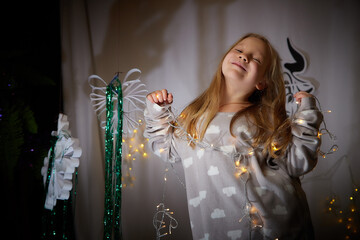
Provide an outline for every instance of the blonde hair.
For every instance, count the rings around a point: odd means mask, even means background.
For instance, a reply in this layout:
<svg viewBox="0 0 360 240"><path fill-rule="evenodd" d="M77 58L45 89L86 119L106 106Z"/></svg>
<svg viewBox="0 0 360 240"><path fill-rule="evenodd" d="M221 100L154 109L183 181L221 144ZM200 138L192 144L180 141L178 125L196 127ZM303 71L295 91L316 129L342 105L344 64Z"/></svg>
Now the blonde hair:
<svg viewBox="0 0 360 240"><path fill-rule="evenodd" d="M182 112L178 120L185 130L192 136L202 141L207 128L217 113L219 109L222 88L224 85L224 76L222 72L222 64L226 55L239 43L247 38L252 37L262 40L267 45L270 56L270 62L267 67L264 78L266 79L266 87L263 91L255 90L249 99L252 105L236 113L233 117L230 123L230 131L233 136L232 127L236 120L245 115L248 121L252 123L256 126L256 130L252 140L253 147L263 147L263 153L267 152L274 158L281 156L285 151L291 139L291 128L290 121L287 116L285 106L285 88L281 68L279 55L266 38L260 34L249 33L241 38L229 48L221 60L214 77L209 87L198 97L189 104ZM192 148L195 145L191 142Z"/></svg>

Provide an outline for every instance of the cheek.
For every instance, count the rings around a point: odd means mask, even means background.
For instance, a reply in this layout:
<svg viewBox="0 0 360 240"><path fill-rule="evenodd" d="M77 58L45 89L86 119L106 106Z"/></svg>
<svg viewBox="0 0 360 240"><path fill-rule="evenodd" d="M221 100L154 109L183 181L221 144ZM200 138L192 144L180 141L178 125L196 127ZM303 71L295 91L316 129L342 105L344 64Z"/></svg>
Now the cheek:
<svg viewBox="0 0 360 240"><path fill-rule="evenodd" d="M221 70L223 74L224 72L224 67L225 63L224 65L225 61L225 58L223 62L222 61Z"/></svg>
<svg viewBox="0 0 360 240"><path fill-rule="evenodd" d="M265 72L263 68L257 64L254 64L253 68L254 76L259 79L264 77L264 74Z"/></svg>
<svg viewBox="0 0 360 240"><path fill-rule="evenodd" d="M221 67L222 72L224 75L224 71L226 71L228 67L227 66L228 60L229 62L228 56L226 56L223 61Z"/></svg>
<svg viewBox="0 0 360 240"><path fill-rule="evenodd" d="M225 63L229 62L229 59L232 57L228 54L227 54L224 59L222 63L222 66L223 68Z"/></svg>

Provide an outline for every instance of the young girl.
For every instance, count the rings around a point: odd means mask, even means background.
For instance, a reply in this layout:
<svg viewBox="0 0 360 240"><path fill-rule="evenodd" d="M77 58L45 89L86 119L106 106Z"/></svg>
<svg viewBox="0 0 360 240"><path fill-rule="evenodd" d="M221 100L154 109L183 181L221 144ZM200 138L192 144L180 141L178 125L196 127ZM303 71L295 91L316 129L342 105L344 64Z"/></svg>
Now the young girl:
<svg viewBox="0 0 360 240"><path fill-rule="evenodd" d="M306 197L301 185L299 177L312 170L317 163L317 152L321 142L318 136L318 129L322 121L322 115L316 106L316 102L312 95L304 92L298 92L294 96L300 105L298 111L291 120L287 117L285 107L285 91L280 62L278 54L265 37L255 34L248 34L235 43L225 54L209 87L184 110L179 117L175 118L171 111L170 105L173 101L173 96L164 89L150 93L147 97L147 108L144 113L146 122L145 137L149 138L149 145L156 154L169 161L181 160L184 170L191 228L194 240L255 239L314 239L313 230Z"/></svg>

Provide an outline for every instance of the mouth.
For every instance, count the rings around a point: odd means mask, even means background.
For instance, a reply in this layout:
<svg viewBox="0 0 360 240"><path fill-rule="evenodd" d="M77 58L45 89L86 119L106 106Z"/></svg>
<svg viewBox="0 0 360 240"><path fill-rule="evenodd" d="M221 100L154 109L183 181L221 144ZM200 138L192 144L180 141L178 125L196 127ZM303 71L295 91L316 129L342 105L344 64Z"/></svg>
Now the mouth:
<svg viewBox="0 0 360 240"><path fill-rule="evenodd" d="M237 66L243 70L247 72L247 70L244 65L238 62L233 62L231 63Z"/></svg>

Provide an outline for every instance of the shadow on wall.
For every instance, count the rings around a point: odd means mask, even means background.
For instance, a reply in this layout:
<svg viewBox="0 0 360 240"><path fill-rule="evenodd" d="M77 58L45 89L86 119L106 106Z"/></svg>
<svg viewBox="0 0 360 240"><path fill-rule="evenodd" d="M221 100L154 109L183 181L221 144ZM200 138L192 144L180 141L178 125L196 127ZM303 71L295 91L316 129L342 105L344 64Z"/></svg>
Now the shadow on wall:
<svg viewBox="0 0 360 240"><path fill-rule="evenodd" d="M351 142L350 150L354 150L350 157L353 159L350 159L352 166L350 166L354 169L360 169L360 161L355 157L360 155L359 154L356 150L359 146L360 138L360 131L356 130L357 131L353 131L352 130L350 144ZM358 65L360 58L359 54L356 54L354 58L357 58L357 62L356 59L351 67L351 68L354 72L354 77L352 82L353 90L352 97L353 95L353 101L354 103L359 100L358 99L354 99L359 95L360 83L360 82L356 77L360 76L360 69ZM350 109L351 115L350 115L353 120L354 125L349 127L352 129L357 129L359 128L360 118L360 110L359 108L355 109ZM359 50L360 48L360 34L356 34L355 36L356 40L354 42L358 45L354 46L354 51L355 49ZM356 173L354 174L358 176L358 172L354 172Z"/></svg>
<svg viewBox="0 0 360 240"><path fill-rule="evenodd" d="M110 58L115 63L108 63L113 67L111 75L117 71L126 72L131 68L137 67L143 72L148 72L152 69L158 66L162 59L162 55L167 47L167 43L164 38L164 33L176 10L181 6L182 0L166 1L157 0L153 1L129 0L123 1L116 1L111 8L109 15L110 18L106 37L103 45L103 49L101 55L96 56L96 62L100 63Z"/></svg>
<svg viewBox="0 0 360 240"><path fill-rule="evenodd" d="M121 72L120 79L122 80L126 73L131 69L135 67L140 69L142 73L147 73L157 67L162 60L162 55L165 51L168 45L163 36L165 31L175 12L181 5L184 0L175 0L168 2L161 0L150 1L132 0L115 0L113 5L110 7L109 18L101 52L100 54L93 56L92 67L89 71L89 75L96 74L100 76L108 84L117 72ZM83 87L85 95L89 96L91 89L87 81L84 81ZM89 37L98 33L89 27ZM104 134L100 133L101 138L102 148L104 150ZM96 19L88 19L90 26L92 21L96 21ZM89 18L90 17L89 8L86 9ZM91 44L94 44L93 39L90 39ZM90 46L92 51L94 51L94 46ZM102 161L104 166L104 159Z"/></svg>
<svg viewBox="0 0 360 240"><path fill-rule="evenodd" d="M197 11L196 15L197 17L198 41L197 45L199 54L198 67L198 74L197 78L199 82L199 86L203 86L202 92L209 86L220 62L221 58L225 52L226 49L230 47L225 45L224 39L226 27L226 11L227 5L232 3L236 0L226 0L222 1L212 0L195 0ZM209 12L211 12L213 17L210 23L208 20ZM214 41L209 41L210 38Z"/></svg>

